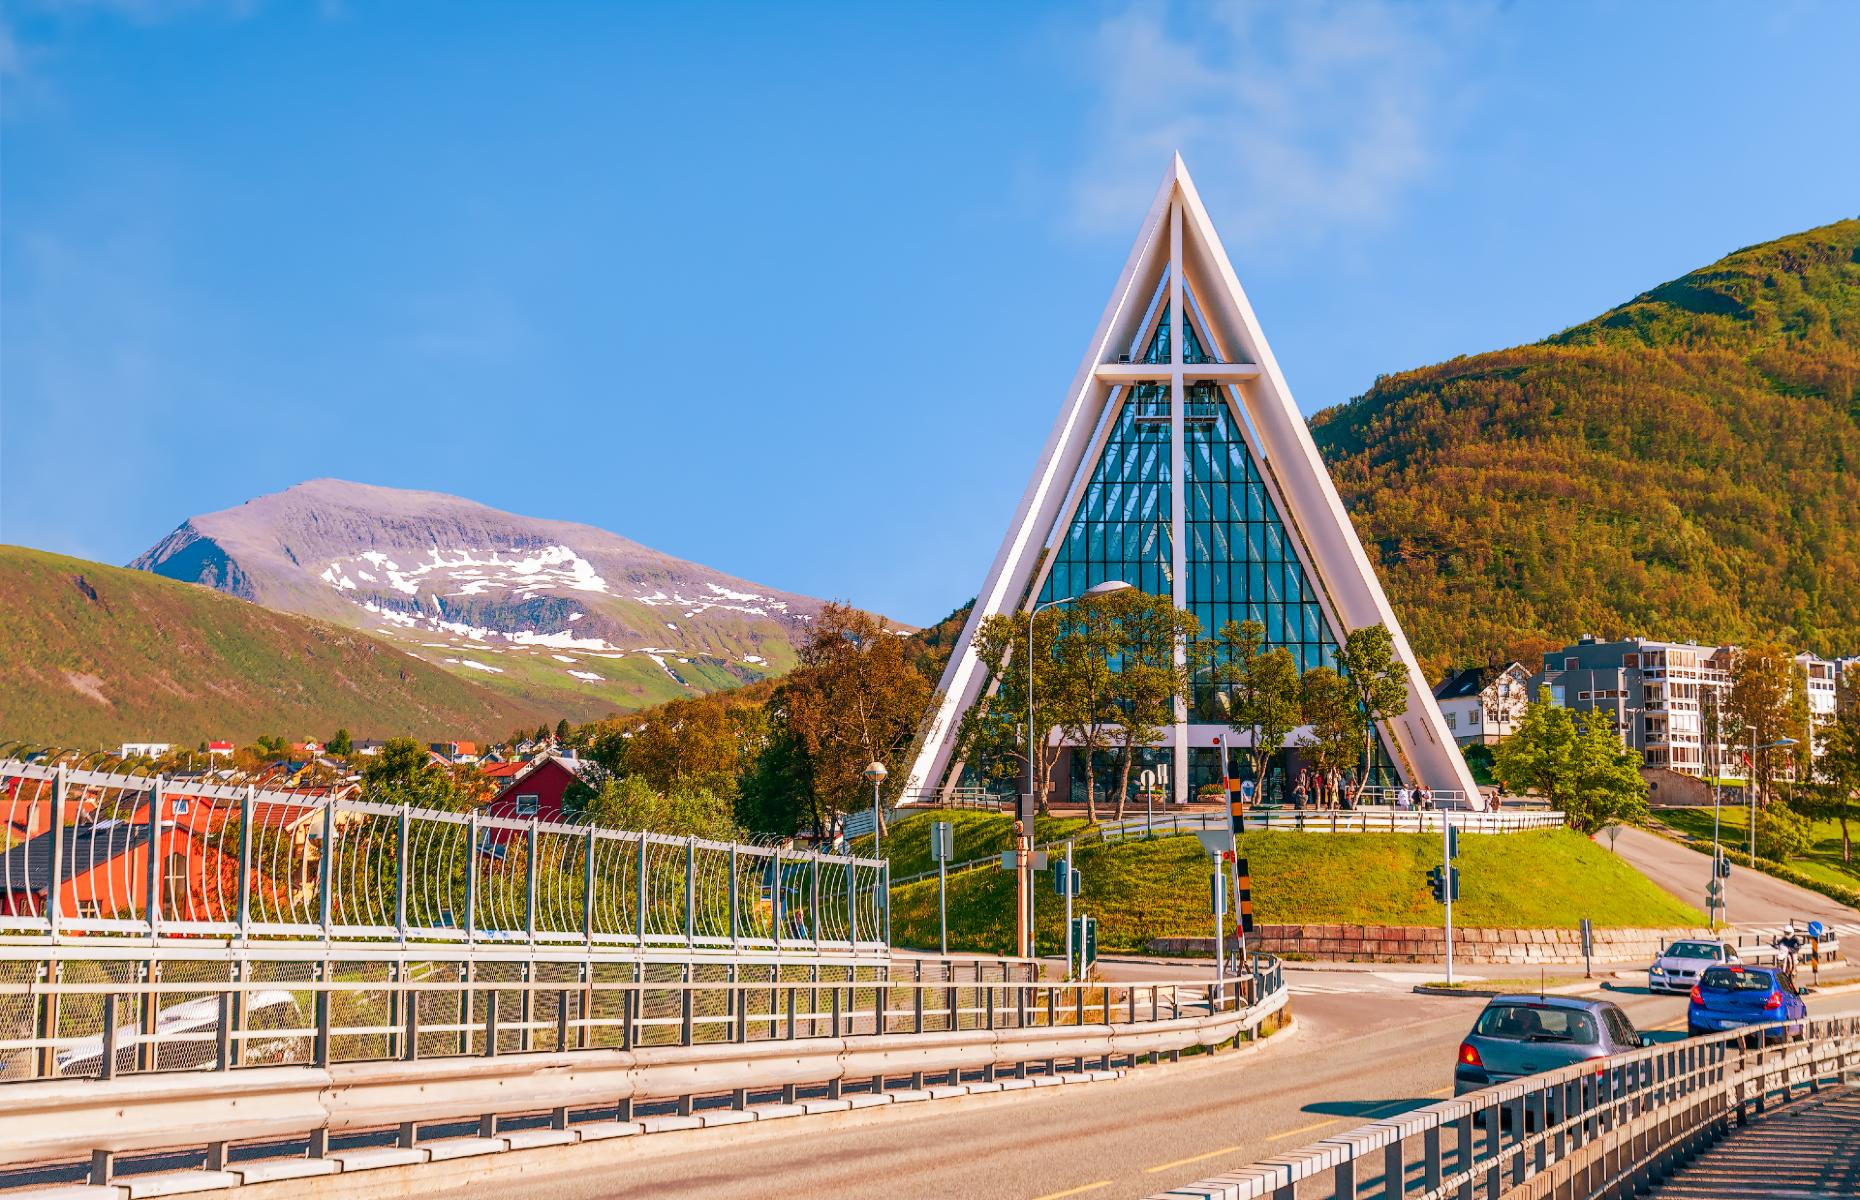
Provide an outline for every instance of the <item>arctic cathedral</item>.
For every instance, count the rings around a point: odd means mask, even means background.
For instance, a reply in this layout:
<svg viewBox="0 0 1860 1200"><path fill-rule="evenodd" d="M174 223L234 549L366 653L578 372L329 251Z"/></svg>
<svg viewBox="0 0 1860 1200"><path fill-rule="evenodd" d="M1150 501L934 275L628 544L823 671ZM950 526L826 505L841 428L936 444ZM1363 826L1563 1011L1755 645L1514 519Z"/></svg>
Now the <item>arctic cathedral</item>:
<svg viewBox="0 0 1860 1200"><path fill-rule="evenodd" d="M1426 787L1448 801L1478 805L1480 796L1423 678L1180 156L1176 157L1154 200L940 683L941 700L904 787L909 798L955 784L961 772L954 745L962 714L989 683L973 642L984 618L1077 597L1095 585L1115 581L1166 596L1196 617L1205 638L1230 621L1261 621L1268 647L1285 647L1301 669L1334 664L1346 631L1381 623L1389 629L1409 686L1407 713L1377 726L1376 782ZM1240 753L1249 737L1207 717L1211 706L1183 696L1170 734L1145 754L1183 799L1232 771L1221 755ZM1080 779L1081 756L1067 754L1058 779ZM1262 789L1282 787L1278 777L1258 782Z"/></svg>

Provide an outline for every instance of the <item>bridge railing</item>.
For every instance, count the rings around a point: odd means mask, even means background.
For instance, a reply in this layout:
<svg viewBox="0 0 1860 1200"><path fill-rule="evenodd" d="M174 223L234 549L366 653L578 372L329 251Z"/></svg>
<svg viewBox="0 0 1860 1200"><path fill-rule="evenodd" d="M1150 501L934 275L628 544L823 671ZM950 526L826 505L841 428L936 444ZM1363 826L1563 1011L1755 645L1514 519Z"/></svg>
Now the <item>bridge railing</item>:
<svg viewBox="0 0 1860 1200"><path fill-rule="evenodd" d="M0 855L0 934L59 940L75 936L175 943L210 937L241 943L268 940L563 946L675 955L722 954L882 955L888 952L887 864L881 860L711 841L520 817L420 809L305 791L288 791L6 760L0 762L0 828L12 843Z"/></svg>
<svg viewBox="0 0 1860 1200"><path fill-rule="evenodd" d="M891 1084L905 1081L918 1099L929 1075L995 1085L1000 1071L1016 1077L1115 1065L1235 1040L1283 1007L1288 995L1276 960L1257 955L1251 975L1221 981L1088 983L946 978L877 975L878 967L849 967L839 976L793 965L720 968L722 975L566 978L512 971L469 977L359 978L346 966L294 980L252 978L121 984L69 979L35 987L70 1008L82 997L102 997L102 1025L85 1036L13 1036L0 1045L10 1054L53 1063L53 1074L0 1085L0 1167L89 1157L92 1183L111 1183L117 1153L191 1150L195 1162L225 1164L230 1141L273 1145L308 1136L311 1159L329 1152L332 1138L388 1129L408 1148L453 1120L473 1119L488 1138L503 1116L544 1114L572 1142L581 1127L606 1137L652 1104L677 1114L745 1107L772 1088L792 1107L800 1089L833 1102L845 1091L887 1100ZM19 1023L24 989L0 985L0 1005Z"/></svg>
<svg viewBox="0 0 1860 1200"><path fill-rule="evenodd" d="M1860 1075L1860 1017L1801 1022L1795 1035L1783 1024L1675 1041L1505 1083L1369 1124L1234 1172L1153 1195L1149 1200L1246 1200L1259 1197L1347 1200L1444 1200L1448 1197L1591 1197L1632 1195L1663 1177L1731 1129L1761 1115L1772 1102Z"/></svg>

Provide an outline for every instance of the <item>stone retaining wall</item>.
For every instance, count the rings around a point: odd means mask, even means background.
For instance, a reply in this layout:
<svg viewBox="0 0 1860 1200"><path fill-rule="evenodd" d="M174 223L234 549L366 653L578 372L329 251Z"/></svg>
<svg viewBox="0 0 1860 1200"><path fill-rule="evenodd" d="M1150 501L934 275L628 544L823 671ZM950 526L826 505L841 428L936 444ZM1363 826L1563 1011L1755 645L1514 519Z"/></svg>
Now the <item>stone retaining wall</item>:
<svg viewBox="0 0 1860 1200"><path fill-rule="evenodd" d="M1351 925L1261 925L1249 938L1250 948L1324 961L1428 962L1445 959L1445 934L1443 928ZM1457 963L1493 963L1582 962L1580 931L1575 929L1454 929L1454 957ZM1711 936L1703 929L1671 928L1667 929L1595 929L1593 935L1594 962L1648 962L1673 939ZM1213 955L1213 938L1167 938L1150 941L1150 953Z"/></svg>

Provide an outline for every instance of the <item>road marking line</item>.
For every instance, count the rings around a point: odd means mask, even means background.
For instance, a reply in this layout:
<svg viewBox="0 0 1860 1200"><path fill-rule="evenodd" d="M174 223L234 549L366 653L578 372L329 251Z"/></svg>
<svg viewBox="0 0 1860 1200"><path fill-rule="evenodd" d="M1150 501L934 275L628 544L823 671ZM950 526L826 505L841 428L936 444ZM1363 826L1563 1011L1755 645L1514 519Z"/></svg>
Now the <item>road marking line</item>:
<svg viewBox="0 0 1860 1200"><path fill-rule="evenodd" d="M1157 1173L1181 1166L1241 1150L1240 1146L1234 1145L1187 1157L1144 1169L1146 1173Z"/></svg>
<svg viewBox="0 0 1860 1200"><path fill-rule="evenodd" d="M1310 1125L1268 1136L1265 1140L1269 1142L1280 1140L1321 1129L1341 1122L1342 1118L1335 1118Z"/></svg>
<svg viewBox="0 0 1860 1200"><path fill-rule="evenodd" d="M1112 1180L1103 1180L1065 1190L1049 1193L1034 1199L1036 1200L1059 1200L1111 1186Z"/></svg>

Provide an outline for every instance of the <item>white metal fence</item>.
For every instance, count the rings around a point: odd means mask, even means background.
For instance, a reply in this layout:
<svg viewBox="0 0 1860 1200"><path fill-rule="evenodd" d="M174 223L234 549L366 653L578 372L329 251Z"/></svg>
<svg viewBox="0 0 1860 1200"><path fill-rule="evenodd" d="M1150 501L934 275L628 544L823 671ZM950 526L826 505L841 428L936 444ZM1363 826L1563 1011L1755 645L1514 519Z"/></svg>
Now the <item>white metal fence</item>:
<svg viewBox="0 0 1860 1200"><path fill-rule="evenodd" d="M670 952L887 954L886 863L876 860L465 812L435 811L306 793L0 759L0 817L9 846L0 855L0 932L61 937L285 939L576 946Z"/></svg>

